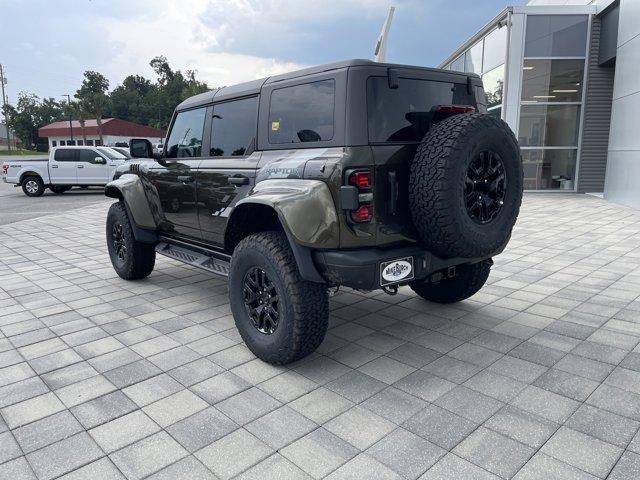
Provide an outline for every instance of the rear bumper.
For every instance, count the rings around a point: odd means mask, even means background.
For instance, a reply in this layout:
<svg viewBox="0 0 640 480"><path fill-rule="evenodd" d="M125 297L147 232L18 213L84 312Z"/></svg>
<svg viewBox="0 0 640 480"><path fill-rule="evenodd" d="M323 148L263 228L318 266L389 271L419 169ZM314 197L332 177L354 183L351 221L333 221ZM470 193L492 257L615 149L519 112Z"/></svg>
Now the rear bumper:
<svg viewBox="0 0 640 480"><path fill-rule="evenodd" d="M392 285L402 285L414 280L424 279L437 272L443 271L446 276L449 268L464 264L476 263L491 257L477 258L453 258L441 259L417 245L383 249L375 248L344 250L325 250L313 252L313 260L320 274L329 285L336 286L344 286L361 290L373 290ZM383 267L391 269L390 275L383 275ZM401 278L394 279L394 273Z"/></svg>

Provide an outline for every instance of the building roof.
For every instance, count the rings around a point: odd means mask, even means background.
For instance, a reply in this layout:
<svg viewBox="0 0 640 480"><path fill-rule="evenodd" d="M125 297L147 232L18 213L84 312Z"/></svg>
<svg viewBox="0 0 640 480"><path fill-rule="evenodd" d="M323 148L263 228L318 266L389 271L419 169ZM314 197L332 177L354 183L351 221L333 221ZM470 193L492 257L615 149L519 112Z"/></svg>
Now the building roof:
<svg viewBox="0 0 640 480"><path fill-rule="evenodd" d="M132 137L141 137L164 138L165 134L164 130L159 129L115 118L104 118L102 121L102 135L106 135ZM71 136L69 121L57 121L42 127L38 131L39 137L46 137ZM84 133L79 121L75 120L72 123L73 134L77 136L88 135L92 136L99 135L97 123L96 119L87 119L85 122Z"/></svg>

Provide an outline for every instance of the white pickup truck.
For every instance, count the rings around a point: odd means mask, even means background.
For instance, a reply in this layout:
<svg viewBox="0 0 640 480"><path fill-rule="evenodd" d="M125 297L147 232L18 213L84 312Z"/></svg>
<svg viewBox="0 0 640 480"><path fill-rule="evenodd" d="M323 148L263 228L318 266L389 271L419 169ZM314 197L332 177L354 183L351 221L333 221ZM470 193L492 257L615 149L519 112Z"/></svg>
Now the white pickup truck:
<svg viewBox="0 0 640 480"><path fill-rule="evenodd" d="M117 166L128 160L125 156L109 147L69 146L52 148L48 158L28 159L13 159L4 162L1 167L2 181L20 186L26 195L33 197L42 195L47 187L56 194L61 194L75 186L103 186L112 180Z"/></svg>

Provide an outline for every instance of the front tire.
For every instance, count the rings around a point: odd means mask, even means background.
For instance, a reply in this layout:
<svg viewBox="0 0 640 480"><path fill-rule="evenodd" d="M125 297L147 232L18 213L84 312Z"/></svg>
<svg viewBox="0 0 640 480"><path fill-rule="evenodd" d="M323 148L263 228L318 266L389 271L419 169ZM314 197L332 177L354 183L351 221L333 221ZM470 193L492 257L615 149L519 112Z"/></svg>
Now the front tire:
<svg viewBox="0 0 640 480"><path fill-rule="evenodd" d="M322 343L327 329L329 306L326 285L305 280L300 276L295 259L284 232L269 231L252 235L241 241L234 251L230 266L229 283L231 308L240 334L249 349L263 361L278 365L287 364L309 355Z"/></svg>
<svg viewBox="0 0 640 480"><path fill-rule="evenodd" d="M40 196L44 193L45 189L44 183L40 177L36 176L30 176L23 179L21 183L22 190L27 196L32 197L36 197Z"/></svg>
<svg viewBox="0 0 640 480"><path fill-rule="evenodd" d="M489 259L473 264L461 265L456 267L456 275L436 282L432 282L427 280L412 282L409 285L413 291L426 300L437 303L455 303L466 299L472 296L480 290L484 285L489 275L492 263Z"/></svg>
<svg viewBox="0 0 640 480"><path fill-rule="evenodd" d="M119 276L126 280L133 280L145 278L153 271L155 264L155 250L153 245L136 242L123 201L112 204L108 212L106 226L106 236L109 255L114 269Z"/></svg>

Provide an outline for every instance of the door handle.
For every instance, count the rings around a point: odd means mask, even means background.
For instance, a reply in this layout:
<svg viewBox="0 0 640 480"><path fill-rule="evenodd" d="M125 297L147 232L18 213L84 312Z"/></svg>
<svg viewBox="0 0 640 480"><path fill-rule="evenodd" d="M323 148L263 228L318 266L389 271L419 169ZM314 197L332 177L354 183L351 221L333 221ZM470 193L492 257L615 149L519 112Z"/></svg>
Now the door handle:
<svg viewBox="0 0 640 480"><path fill-rule="evenodd" d="M228 177L230 178L228 180L231 184L240 186L249 184L249 178L245 176L241 175L237 175L239 176Z"/></svg>
<svg viewBox="0 0 640 480"><path fill-rule="evenodd" d="M178 181L187 184L185 183L190 183L194 181L194 178L191 176L178 176L177 179Z"/></svg>
<svg viewBox="0 0 640 480"><path fill-rule="evenodd" d="M58 165L53 165L50 167L54 168L58 168Z"/></svg>
<svg viewBox="0 0 640 480"><path fill-rule="evenodd" d="M77 168L84 168L84 165L77 165Z"/></svg>

